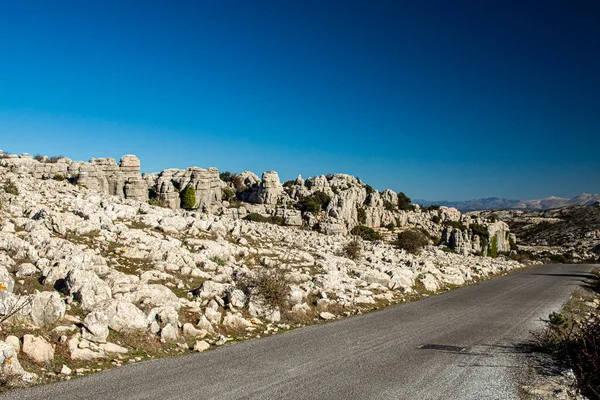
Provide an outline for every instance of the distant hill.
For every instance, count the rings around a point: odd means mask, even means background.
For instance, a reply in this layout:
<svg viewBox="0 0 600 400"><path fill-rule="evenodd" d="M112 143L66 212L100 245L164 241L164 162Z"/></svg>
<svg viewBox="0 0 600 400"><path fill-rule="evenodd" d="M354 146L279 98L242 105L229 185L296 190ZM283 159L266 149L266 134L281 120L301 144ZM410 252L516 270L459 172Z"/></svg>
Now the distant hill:
<svg viewBox="0 0 600 400"><path fill-rule="evenodd" d="M494 197L461 201L438 201L414 200L414 203L425 206L434 204L451 207L454 207L463 212L485 210L544 210L557 208L576 205L584 206L593 204L600 201L600 194L590 194L584 193L580 195L572 198L550 197L538 200L519 200Z"/></svg>

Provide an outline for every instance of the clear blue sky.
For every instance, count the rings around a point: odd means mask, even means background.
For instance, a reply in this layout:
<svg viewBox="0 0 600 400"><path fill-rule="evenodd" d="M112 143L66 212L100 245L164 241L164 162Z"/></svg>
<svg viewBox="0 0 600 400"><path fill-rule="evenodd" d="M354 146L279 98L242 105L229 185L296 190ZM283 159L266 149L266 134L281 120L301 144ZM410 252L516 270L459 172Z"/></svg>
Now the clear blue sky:
<svg viewBox="0 0 600 400"><path fill-rule="evenodd" d="M0 0L0 149L16 153L63 154L77 160L134 153L140 157L145 173L173 167L212 166L231 172L277 170L283 180L336 172L351 173L380 190L390 188L416 198L457 200L493 196L527 199L553 195L570 197L583 192L600 192L600 1L440 1L255 1L60 1Z"/></svg>

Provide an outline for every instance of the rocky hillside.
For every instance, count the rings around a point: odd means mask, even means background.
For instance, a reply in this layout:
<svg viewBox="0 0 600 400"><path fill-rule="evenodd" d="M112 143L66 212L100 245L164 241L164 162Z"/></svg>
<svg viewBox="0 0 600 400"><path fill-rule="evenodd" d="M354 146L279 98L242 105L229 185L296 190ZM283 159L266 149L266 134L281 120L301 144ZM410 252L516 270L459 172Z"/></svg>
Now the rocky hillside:
<svg viewBox="0 0 600 400"><path fill-rule="evenodd" d="M0 165L0 374L3 384L16 379L23 382L65 378L144 359L192 351L203 351L231 340L268 335L293 327L342 317L492 276L521 266L516 261L469 255L482 246L480 235L502 247L508 239L505 224L462 215L454 209L399 210L396 193L374 191L348 175L322 176L280 185L276 173L265 173L261 179L250 173L241 173L242 183L221 181L218 171L210 169L167 170L155 175L140 176L138 158L125 155L118 166L112 159L98 159L85 163L61 159L56 162L37 161L28 155L4 157ZM439 233L455 244L461 255L430 245L416 256L382 241L364 241L344 234L360 223L378 228L390 221L396 230L420 227ZM192 210L182 209L180 193L190 186L196 190ZM243 219L253 213L282 219L272 224ZM330 197L327 206L313 199L318 192ZM241 200L230 197L234 188Z"/></svg>
<svg viewBox="0 0 600 400"><path fill-rule="evenodd" d="M464 201L442 201L434 202L423 200L416 201L420 204L425 205L437 204L456 208L463 212L487 210L509 210L513 209L520 210L542 210L558 208L576 205L584 206L592 204L600 200L600 194L590 194L584 193L580 195L572 198L549 197L544 199L534 200L518 200L494 197Z"/></svg>
<svg viewBox="0 0 600 400"><path fill-rule="evenodd" d="M420 207L412 204L404 194L386 190L379 192L351 175L341 174L323 175L306 179L300 176L295 180L281 183L275 170L264 172L261 178L248 170L240 174L220 173L217 169L192 167L184 170L170 169L151 174L140 175L140 160L134 155L124 155L118 164L114 158L94 158L87 162L75 162L66 157L54 158L27 155L0 155L0 165L16 174L42 179L66 180L77 186L127 199L142 201L172 209L192 209L218 216L276 222L284 226L304 227L328 234L363 234L366 228L379 229L385 227L387 232L412 227L422 229L433 240L461 253L486 254L495 246L493 252L510 252L508 226L503 223L493 223L464 216L455 209L446 207ZM470 225L478 225L478 233L471 229ZM184 204L185 193L189 204Z"/></svg>
<svg viewBox="0 0 600 400"><path fill-rule="evenodd" d="M573 206L541 211L520 211L516 210L504 211L488 211L474 214L490 219L500 219L508 223L512 232L518 236L520 244L531 250L538 251L550 251L555 254L565 255L575 261L583 259L594 259L600 257L600 203L596 203L586 206Z"/></svg>

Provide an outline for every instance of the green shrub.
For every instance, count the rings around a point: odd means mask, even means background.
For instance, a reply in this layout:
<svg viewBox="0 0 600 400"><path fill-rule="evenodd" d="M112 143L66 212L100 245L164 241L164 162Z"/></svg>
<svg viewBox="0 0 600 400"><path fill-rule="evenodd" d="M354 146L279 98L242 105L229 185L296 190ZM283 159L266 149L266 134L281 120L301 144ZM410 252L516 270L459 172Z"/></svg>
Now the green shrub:
<svg viewBox="0 0 600 400"><path fill-rule="evenodd" d="M393 231L395 228L395 224L392 222L390 223L385 226L388 230Z"/></svg>
<svg viewBox="0 0 600 400"><path fill-rule="evenodd" d="M462 231L463 230L467 229L467 228L462 222L458 221L454 221L446 220L445 222L444 220L444 225L449 227L456 228Z"/></svg>
<svg viewBox="0 0 600 400"><path fill-rule="evenodd" d="M222 267L226 266L227 263L226 260L223 259L215 256L210 259L212 261L218 265Z"/></svg>
<svg viewBox="0 0 600 400"><path fill-rule="evenodd" d="M58 173L54 175L52 179L56 181L64 181L66 179L62 174L58 174Z"/></svg>
<svg viewBox="0 0 600 400"><path fill-rule="evenodd" d="M365 209L361 207L357 206L357 215L358 221L359 223L364 225L366 223L367 217Z"/></svg>
<svg viewBox="0 0 600 400"><path fill-rule="evenodd" d="M473 233L474 234L479 236L482 238L489 238L489 233L488 229L484 226L479 224L471 224L469 227Z"/></svg>
<svg viewBox="0 0 600 400"><path fill-rule="evenodd" d="M431 219L433 223L439 224L441 221L441 217L438 215L433 215Z"/></svg>
<svg viewBox="0 0 600 400"><path fill-rule="evenodd" d="M222 181L227 183L232 182L232 175L229 171L225 171L221 173L220 172L219 176Z"/></svg>
<svg viewBox="0 0 600 400"><path fill-rule="evenodd" d="M166 207L165 203L155 197L150 197L148 200L148 204L153 206Z"/></svg>
<svg viewBox="0 0 600 400"><path fill-rule="evenodd" d="M296 181L294 180L289 180L285 182L284 182L282 186L285 188L293 187L294 186Z"/></svg>
<svg viewBox="0 0 600 400"><path fill-rule="evenodd" d="M427 237L421 230L411 229L398 233L396 244L397 248L403 249L410 253L414 254L418 254L429 242Z"/></svg>
<svg viewBox="0 0 600 400"><path fill-rule="evenodd" d="M282 217L278 216L270 216L266 217L258 213L249 213L244 219L248 221L266 223L270 223L279 225L283 225L283 221Z"/></svg>
<svg viewBox="0 0 600 400"><path fill-rule="evenodd" d="M4 189L5 192L9 194L11 194L17 196L19 195L19 192L17 186L12 182L8 182L10 183L5 184Z"/></svg>
<svg viewBox="0 0 600 400"><path fill-rule="evenodd" d="M225 201L230 201L235 195L232 189L228 188L224 188L223 190L222 188L222 196Z"/></svg>
<svg viewBox="0 0 600 400"><path fill-rule="evenodd" d="M411 203L411 199L402 192L397 193L398 208L401 210L407 211L415 209Z"/></svg>
<svg viewBox="0 0 600 400"><path fill-rule="evenodd" d="M488 246L490 236L489 233L488 229L484 226L479 224L472 224L468 227L471 229L472 233L480 237L481 243L482 248L487 248Z"/></svg>
<svg viewBox="0 0 600 400"><path fill-rule="evenodd" d="M367 196L374 192L374 190L371 185L365 184L365 187Z"/></svg>
<svg viewBox="0 0 600 400"><path fill-rule="evenodd" d="M306 212L310 212L314 214L326 209L331 199L328 195L322 192L317 192L312 195L302 198L298 203L302 210Z"/></svg>
<svg viewBox="0 0 600 400"><path fill-rule="evenodd" d="M358 225L351 230L351 234L358 236L363 239L369 241L373 241L380 240L381 238L380 234L373 229L369 227L361 225Z"/></svg>
<svg viewBox="0 0 600 400"><path fill-rule="evenodd" d="M490 246L488 252L488 256L495 258L498 256L498 240L497 236L493 236L491 240Z"/></svg>
<svg viewBox="0 0 600 400"><path fill-rule="evenodd" d="M180 192L181 203L181 207L185 209L192 209L196 207L196 201L195 190L193 187L187 186L185 189Z"/></svg>

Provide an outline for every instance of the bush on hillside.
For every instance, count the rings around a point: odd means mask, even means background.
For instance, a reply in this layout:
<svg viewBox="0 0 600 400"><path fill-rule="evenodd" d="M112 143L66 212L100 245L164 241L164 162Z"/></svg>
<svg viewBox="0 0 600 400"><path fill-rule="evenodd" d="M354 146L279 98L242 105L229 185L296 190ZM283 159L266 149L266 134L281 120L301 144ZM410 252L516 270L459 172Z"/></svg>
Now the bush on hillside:
<svg viewBox="0 0 600 400"><path fill-rule="evenodd" d="M495 258L498 256L498 240L497 236L493 236L488 250L488 254L486 254L490 257Z"/></svg>
<svg viewBox="0 0 600 400"><path fill-rule="evenodd" d="M219 178L224 182L228 183L232 182L232 176L233 176L230 171L225 171L219 174Z"/></svg>
<svg viewBox="0 0 600 400"><path fill-rule="evenodd" d="M361 225L358 225L351 230L351 234L358 236L364 240L371 241L381 240L381 238L380 234L373 229L369 227Z"/></svg>
<svg viewBox="0 0 600 400"><path fill-rule="evenodd" d="M474 235L476 235L480 237L481 243L482 248L487 248L489 241L489 237L490 237L488 229L484 226L479 224L471 224L469 227Z"/></svg>
<svg viewBox="0 0 600 400"><path fill-rule="evenodd" d="M357 206L357 215L358 221L359 223L364 225L366 222L367 217L365 209L361 207Z"/></svg>
<svg viewBox="0 0 600 400"><path fill-rule="evenodd" d="M354 236L351 241L346 244L343 249L343 255L353 260L356 260L360 258L362 253L362 242L358 236Z"/></svg>
<svg viewBox="0 0 600 400"><path fill-rule="evenodd" d="M17 196L19 193L17 186L12 182L8 182L10 183L5 184L4 189L5 192L9 194L11 194Z"/></svg>
<svg viewBox="0 0 600 400"><path fill-rule="evenodd" d="M266 223L270 223L279 225L283 225L283 221L282 217L278 216L264 216L258 213L249 213L244 219L248 221Z"/></svg>
<svg viewBox="0 0 600 400"><path fill-rule="evenodd" d="M410 229L399 233L397 238L396 245L398 248L403 249L410 253L414 254L418 254L428 243L428 239L422 231L414 229Z"/></svg>
<svg viewBox="0 0 600 400"><path fill-rule="evenodd" d="M591 317L580 322L576 322L560 313L554 312L550 314L545 327L541 332L533 333L534 339L534 349L538 351L553 355L570 366L576 377L576 384L583 395L590 399L599 399L600 377L600 317L599 310L595 309L592 313Z"/></svg>
<svg viewBox="0 0 600 400"><path fill-rule="evenodd" d="M401 210L405 211L409 211L414 210L414 206L411 203L411 199L402 192L397 193L397 200L398 208Z"/></svg>
<svg viewBox="0 0 600 400"><path fill-rule="evenodd" d="M458 229L462 231L468 228L460 221L454 221L446 220L445 222L444 220L444 225L450 227Z"/></svg>
<svg viewBox="0 0 600 400"><path fill-rule="evenodd" d="M326 209L331 199L328 195L322 192L317 192L312 195L302 198L298 203L302 210L306 212L310 212L314 214Z"/></svg>
<svg viewBox="0 0 600 400"><path fill-rule="evenodd" d="M187 186L185 189L180 192L181 203L181 207L185 209L192 209L196 207L196 201L195 190L193 187Z"/></svg>
<svg viewBox="0 0 600 400"><path fill-rule="evenodd" d="M232 189L228 188L223 188L222 190L222 194L223 200L228 201L229 201L235 197L235 194Z"/></svg>

